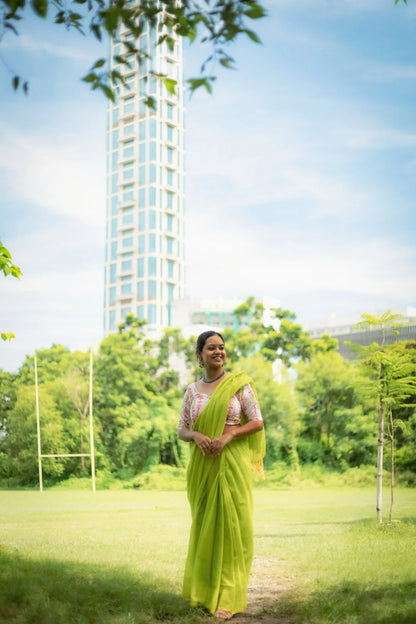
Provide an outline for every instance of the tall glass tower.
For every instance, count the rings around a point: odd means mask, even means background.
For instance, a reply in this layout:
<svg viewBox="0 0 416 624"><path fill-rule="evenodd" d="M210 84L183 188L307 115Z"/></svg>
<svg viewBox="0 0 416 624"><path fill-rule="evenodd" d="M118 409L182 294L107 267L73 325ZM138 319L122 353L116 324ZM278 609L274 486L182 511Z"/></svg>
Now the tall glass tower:
<svg viewBox="0 0 416 624"><path fill-rule="evenodd" d="M115 331L128 313L147 320L147 332L157 332L170 324L170 309L172 300L184 298L184 125L182 65L182 41L177 37L172 51L165 42L157 47L158 28L146 24L138 41L134 42L134 35L122 30L111 44L111 58L125 53L123 41L132 40L143 55L139 62L133 53L128 59L131 66L112 64L125 76L126 86L117 87L115 101L109 103L107 142L107 201L104 312L104 334ZM163 74L177 80L176 94L172 95L152 72ZM156 102L155 110L146 105L146 100L150 95Z"/></svg>

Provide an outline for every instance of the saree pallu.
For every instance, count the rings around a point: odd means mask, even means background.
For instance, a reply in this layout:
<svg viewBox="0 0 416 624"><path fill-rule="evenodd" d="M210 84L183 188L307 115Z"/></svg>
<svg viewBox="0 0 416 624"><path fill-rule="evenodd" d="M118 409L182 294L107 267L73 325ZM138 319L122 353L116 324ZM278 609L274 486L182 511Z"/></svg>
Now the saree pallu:
<svg viewBox="0 0 416 624"><path fill-rule="evenodd" d="M219 456L203 456L197 445L193 445L187 472L187 488L192 517L192 522L182 595L194 606L202 604L213 614L219 607L234 614L246 608L248 580L253 556L253 532L252 515L253 511L251 463L253 446L264 450L264 432L260 431L252 436L235 439L225 446ZM213 439L222 435L229 403L233 395L250 380L245 373L235 373L227 376L219 385L195 422L193 429L202 433Z"/></svg>

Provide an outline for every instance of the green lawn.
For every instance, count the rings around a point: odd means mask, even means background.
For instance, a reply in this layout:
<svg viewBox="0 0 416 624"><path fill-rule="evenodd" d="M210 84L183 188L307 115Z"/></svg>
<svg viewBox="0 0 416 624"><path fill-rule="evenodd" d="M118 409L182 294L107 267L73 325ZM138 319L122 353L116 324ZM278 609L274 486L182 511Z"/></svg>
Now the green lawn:
<svg viewBox="0 0 416 624"><path fill-rule="evenodd" d="M190 520L186 496L184 492L102 491L98 492L52 490L43 492L0 492L0 622L44 624L145 624L163 622L173 624L212 621L204 612L191 610L180 594ZM378 526L375 517L375 491L366 489L319 489L280 491L255 489L255 555L251 584L258 603L259 614L251 621L284 622L299 624L416 624L416 490L398 489L395 517L399 522Z"/></svg>

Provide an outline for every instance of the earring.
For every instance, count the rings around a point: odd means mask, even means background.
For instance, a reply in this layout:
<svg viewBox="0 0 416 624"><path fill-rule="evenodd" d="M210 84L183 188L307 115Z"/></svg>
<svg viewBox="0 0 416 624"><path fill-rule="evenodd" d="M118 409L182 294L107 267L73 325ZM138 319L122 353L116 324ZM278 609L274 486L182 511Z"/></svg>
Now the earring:
<svg viewBox="0 0 416 624"><path fill-rule="evenodd" d="M204 364L202 358L200 358L199 361L199 366L200 368L204 368Z"/></svg>

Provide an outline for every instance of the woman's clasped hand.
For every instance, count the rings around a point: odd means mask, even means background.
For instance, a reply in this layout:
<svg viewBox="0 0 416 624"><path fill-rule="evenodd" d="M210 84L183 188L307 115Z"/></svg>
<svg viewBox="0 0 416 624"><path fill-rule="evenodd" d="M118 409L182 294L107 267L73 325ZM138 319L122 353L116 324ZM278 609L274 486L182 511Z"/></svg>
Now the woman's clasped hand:
<svg viewBox="0 0 416 624"><path fill-rule="evenodd" d="M226 444L234 437L230 434L224 434L218 438L212 440L207 436L199 432L195 431L193 434L193 438L195 442L201 451L202 455L208 455L215 456L219 455Z"/></svg>

